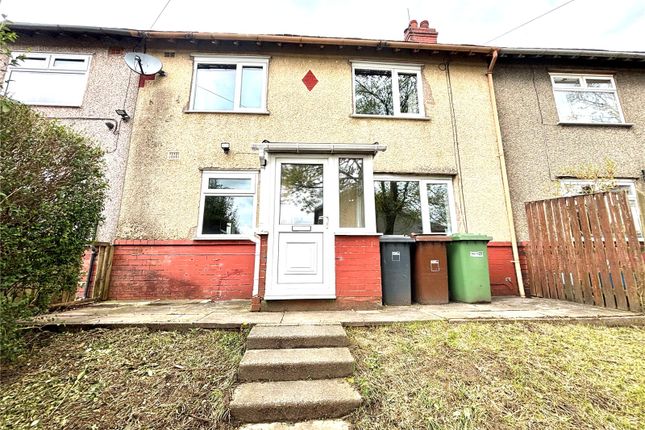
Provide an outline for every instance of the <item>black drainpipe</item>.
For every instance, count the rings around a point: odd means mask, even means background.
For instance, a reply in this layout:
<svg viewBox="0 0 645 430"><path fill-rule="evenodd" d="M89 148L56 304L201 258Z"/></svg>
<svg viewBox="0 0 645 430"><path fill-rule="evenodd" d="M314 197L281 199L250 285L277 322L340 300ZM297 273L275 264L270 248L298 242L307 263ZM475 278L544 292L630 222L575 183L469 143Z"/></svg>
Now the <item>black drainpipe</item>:
<svg viewBox="0 0 645 430"><path fill-rule="evenodd" d="M93 245L91 245L92 254L91 254L90 258L89 267L86 280L83 294L83 298L86 299L88 298L89 288L93 273L94 265L95 260L98 253L98 248Z"/></svg>

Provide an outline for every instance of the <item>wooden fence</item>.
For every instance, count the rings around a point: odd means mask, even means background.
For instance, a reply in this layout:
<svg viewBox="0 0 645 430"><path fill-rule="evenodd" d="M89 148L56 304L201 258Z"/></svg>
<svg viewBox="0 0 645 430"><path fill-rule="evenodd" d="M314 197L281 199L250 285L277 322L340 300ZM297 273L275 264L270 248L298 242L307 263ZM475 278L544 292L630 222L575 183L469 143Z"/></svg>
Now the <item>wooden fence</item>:
<svg viewBox="0 0 645 430"><path fill-rule="evenodd" d="M87 257L89 261L86 268L86 272L83 277L82 282L78 289L74 291L64 292L58 297L53 298L51 307L57 308L89 301L103 300L107 300L112 265L113 247L109 243L101 242L95 242L91 245L95 250L96 254L91 269L89 262L91 260L89 256ZM87 292L85 291L87 278L89 275L89 284L87 284ZM89 249L85 252L91 252Z"/></svg>
<svg viewBox="0 0 645 430"><path fill-rule="evenodd" d="M641 312L644 308L645 276L645 265L628 201L625 193L606 192L596 194L529 202L525 204L530 238L528 249L529 280L532 294L540 297L553 298L606 307Z"/></svg>

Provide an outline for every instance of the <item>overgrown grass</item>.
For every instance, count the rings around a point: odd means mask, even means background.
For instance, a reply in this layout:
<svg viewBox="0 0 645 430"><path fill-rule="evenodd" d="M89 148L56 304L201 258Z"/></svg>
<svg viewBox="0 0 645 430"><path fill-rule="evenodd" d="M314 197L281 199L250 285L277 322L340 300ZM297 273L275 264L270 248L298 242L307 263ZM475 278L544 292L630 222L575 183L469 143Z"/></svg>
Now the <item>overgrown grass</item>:
<svg viewBox="0 0 645 430"><path fill-rule="evenodd" d="M96 330L73 333L40 333L33 338L31 348L16 364L3 366L0 393L0 427L12 429L194 429L229 428L228 400L242 353L245 337L243 333L212 330L196 330L188 332L166 332L141 329L123 329L119 330Z"/></svg>
<svg viewBox="0 0 645 430"><path fill-rule="evenodd" d="M614 328L579 325L552 325L544 323L519 324L491 324L473 323L453 325L437 322L347 330L353 343L352 351L357 361L357 369L353 381L363 396L364 404L350 417L357 429L641 429L645 422L645 328Z"/></svg>

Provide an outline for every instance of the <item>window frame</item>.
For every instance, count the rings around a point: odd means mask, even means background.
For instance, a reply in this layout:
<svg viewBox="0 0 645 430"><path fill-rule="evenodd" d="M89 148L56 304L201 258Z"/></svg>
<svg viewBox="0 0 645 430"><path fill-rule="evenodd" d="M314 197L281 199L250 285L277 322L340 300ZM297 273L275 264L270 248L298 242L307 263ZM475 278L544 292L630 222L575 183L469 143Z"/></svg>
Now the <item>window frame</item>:
<svg viewBox="0 0 645 430"><path fill-rule="evenodd" d="M553 72L549 73L556 110L558 114L558 119L560 124L573 124L596 125L622 125L626 124L614 76L610 74L591 74L559 73ZM557 100L556 92L588 92L611 93L615 95L617 105L620 116L620 122L610 122L577 121L564 118ZM557 87L555 80L558 78L579 78L581 87ZM607 79L611 82L612 88L597 88L589 87L587 83L587 79Z"/></svg>
<svg viewBox="0 0 645 430"><path fill-rule="evenodd" d="M193 68L189 106L188 112L213 113L244 113L267 114L268 72L270 56L211 56L195 55L193 58ZM197 72L199 64L209 64L232 65L236 66L233 109L229 110L215 109L195 109L194 105L196 96L197 86ZM255 67L261 66L263 69L263 86L261 96L261 104L260 108L245 108L239 107L241 96L242 68L246 66Z"/></svg>
<svg viewBox="0 0 645 430"><path fill-rule="evenodd" d="M28 66L21 66L20 62L16 65L8 65L3 79L4 83L3 95L8 96L10 84L14 72L46 73L47 74L66 74L83 75L82 90L78 97L78 103L71 103L71 104L59 102L45 103L32 103L20 102L30 106L47 106L70 107L82 107L87 90L92 57L92 54L76 54L45 52L31 52L15 51L10 54L13 61L20 56L45 58L45 62L42 67ZM55 61L59 59L71 59L76 60L80 59L84 60L85 69L76 69L54 68Z"/></svg>
<svg viewBox="0 0 645 430"><path fill-rule="evenodd" d="M254 234L203 234L203 220L204 216L205 200L207 196L240 197L253 196L253 214L251 223L253 232L256 230L257 214L257 197L258 191L257 187L258 183L258 172L254 171L230 171L204 170L202 172L199 209L197 231L195 237L198 240L248 240ZM216 190L208 188L208 183L210 178L225 179L251 179L251 190L235 189L222 189Z"/></svg>
<svg viewBox="0 0 645 430"><path fill-rule="evenodd" d="M334 211L337 218L337 223L336 234L341 235L355 235L376 234L376 218L374 192L373 156L360 154L347 154L332 157L332 162L335 167L335 177L333 181L337 195L336 197L338 202ZM363 191L364 227L340 227L340 187L339 183L340 163L340 158L345 159L362 159L363 165Z"/></svg>
<svg viewBox="0 0 645 430"><path fill-rule="evenodd" d="M423 81L423 65L419 64L389 63L377 63L361 61L351 61L352 71L351 81L352 87L352 116L358 117L375 118L408 118L413 119L426 118L424 106ZM389 71L392 73L393 115L362 114L356 112L356 90L355 79L357 70L366 70ZM409 74L414 72L417 76L417 90L419 113L400 113L400 98L398 82L399 72Z"/></svg>
<svg viewBox="0 0 645 430"><path fill-rule="evenodd" d="M446 236L459 232L456 214L456 204L454 194L453 178L437 177L395 175L385 174L374 174L372 189L374 187L374 183L378 181L419 182L419 195L421 202L422 230L422 234L441 236ZM447 184L448 192L448 208L450 219L450 224L446 232L431 232L430 226L429 211L427 188L427 184ZM376 225L376 208L374 208L374 217ZM393 236L402 236L400 235L390 235Z"/></svg>

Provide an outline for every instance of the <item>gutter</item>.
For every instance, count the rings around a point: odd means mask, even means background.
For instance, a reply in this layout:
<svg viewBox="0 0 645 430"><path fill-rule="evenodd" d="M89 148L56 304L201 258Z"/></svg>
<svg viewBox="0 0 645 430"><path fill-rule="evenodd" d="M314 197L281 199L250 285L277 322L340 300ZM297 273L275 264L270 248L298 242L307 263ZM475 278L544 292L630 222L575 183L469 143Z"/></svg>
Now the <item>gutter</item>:
<svg viewBox="0 0 645 430"><path fill-rule="evenodd" d="M505 158L503 148L502 138L498 115L493 79L493 71L499 54L496 48L492 54L492 58L486 73L488 80L489 95L491 103L495 128L498 156L503 186L507 220L509 226L511 241L514 267L518 283L518 290L522 298L526 297L523 279L521 270L518 247L511 202Z"/></svg>
<svg viewBox="0 0 645 430"><path fill-rule="evenodd" d="M490 55L492 47L477 45L441 44L369 39L287 35L222 33L212 32L166 31L149 31L130 29L87 26L61 25L26 23L13 22L9 26L13 31L36 32L95 34L106 36L129 37L137 39L158 40L196 40L219 41L243 41L260 43L286 43L302 45L330 45L364 47L372 47L378 49L389 48L397 50L404 50L440 52L458 52L470 54Z"/></svg>
<svg viewBox="0 0 645 430"><path fill-rule="evenodd" d="M645 52L633 51L618 51L604 50L582 49L537 48L501 48L500 54L503 56L516 56L521 57L525 56L542 57L568 57L575 58L606 59L610 60L617 59L622 59L640 61L645 61Z"/></svg>

